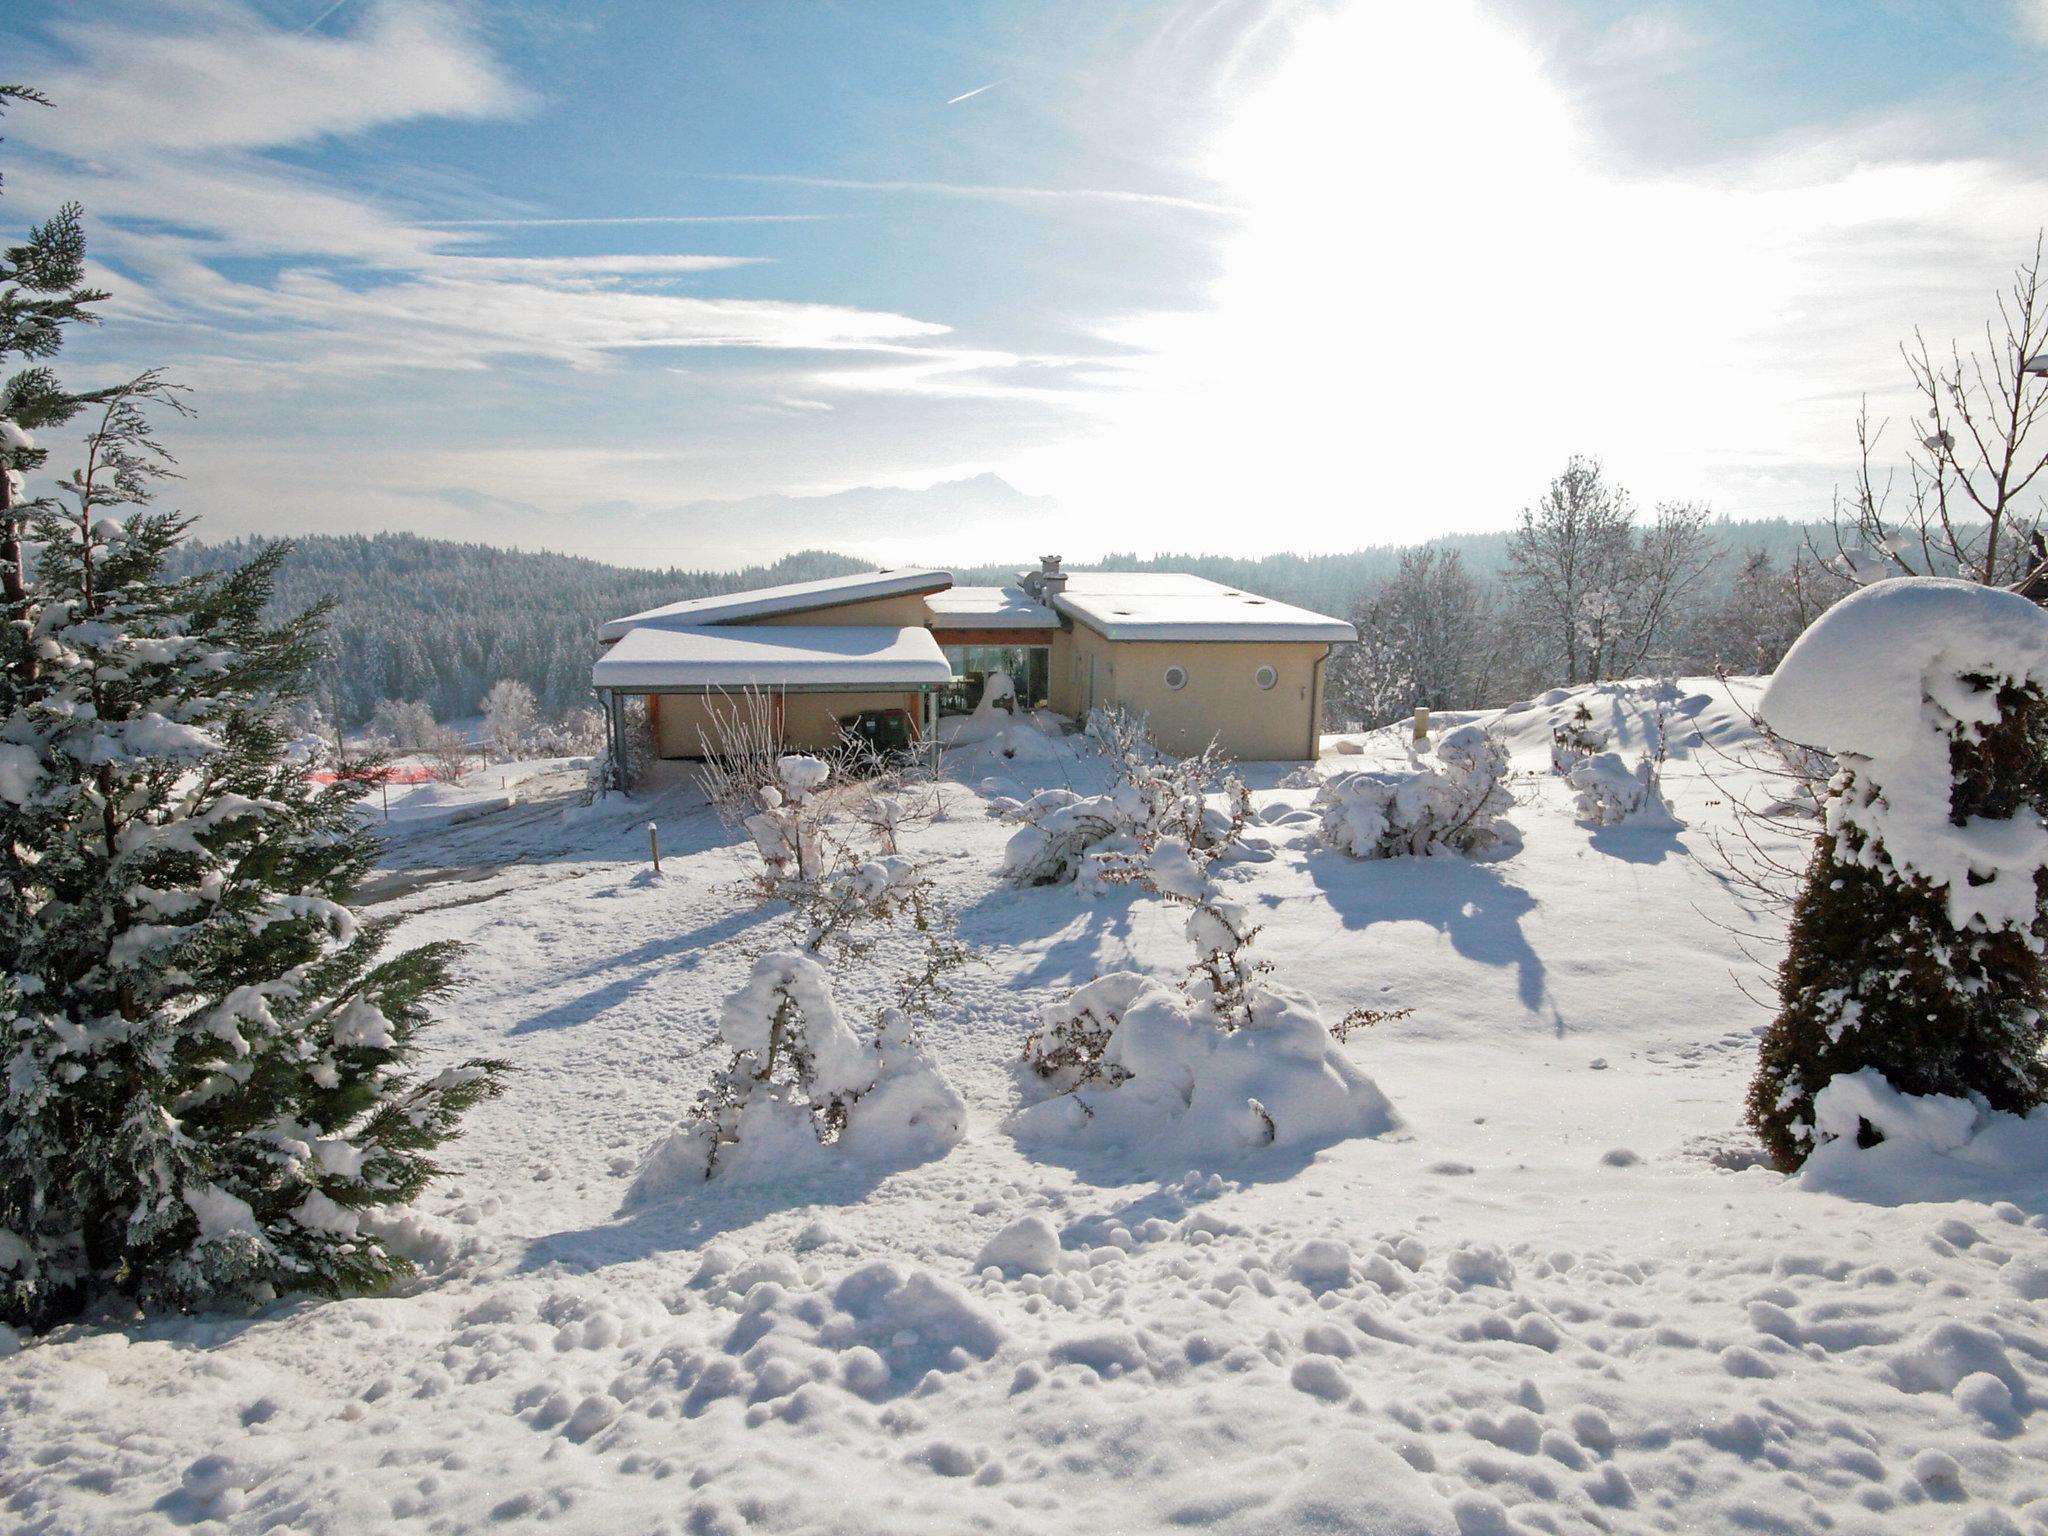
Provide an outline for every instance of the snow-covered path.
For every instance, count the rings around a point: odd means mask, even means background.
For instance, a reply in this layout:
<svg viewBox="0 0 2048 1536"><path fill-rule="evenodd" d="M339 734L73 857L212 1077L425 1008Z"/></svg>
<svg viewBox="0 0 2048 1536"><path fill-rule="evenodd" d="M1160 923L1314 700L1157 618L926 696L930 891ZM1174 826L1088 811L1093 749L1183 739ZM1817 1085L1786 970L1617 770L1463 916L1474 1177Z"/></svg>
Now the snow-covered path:
<svg viewBox="0 0 2048 1536"><path fill-rule="evenodd" d="M401 896L410 935L472 946L438 1049L508 1055L521 1069L504 1099L480 1109L410 1237L433 1267L405 1296L61 1332L0 1362L0 1506L23 1532L245 1531L989 1532L2048 1531L2048 1176L1958 1170L1959 1201L1886 1204L1814 1192L1750 1165L1739 1107L1763 1013L1737 990L1739 910L1699 855L1729 766L1709 752L1680 752L1668 779L1689 830L1579 827L1544 759L1550 704L1502 721L1516 754L1525 846L1510 859L1353 862L1279 826L1272 861L1229 864L1222 879L1265 923L1258 950L1333 1017L1354 1006L1415 1008L1347 1047L1403 1116L1399 1134L1196 1170L1019 1147L1002 1120L1042 1091L1017 1062L1036 1005L1120 965L1174 975L1185 962L1178 917L1137 892L1008 891L993 880L1005 828L961 787L948 820L905 837L949 898L974 960L925 1038L973 1112L966 1141L922 1166L692 1188L621 1214L632 1174L708 1073L713 1012L779 923L737 889L748 865L685 798L528 830L499 877ZM1030 1212L1058 1229L1058 1253L1003 1271L975 1267L990 1236ZM880 1006L904 958L885 951L839 989L850 1017ZM1724 701L1694 694L1699 728L1730 743L1740 731ZM1311 798L1269 771L1258 801L1270 813ZM663 822L665 879L643 874L647 816ZM967 773L1030 784L1039 768L992 758ZM1624 694L1596 695L1621 728L1641 724Z"/></svg>

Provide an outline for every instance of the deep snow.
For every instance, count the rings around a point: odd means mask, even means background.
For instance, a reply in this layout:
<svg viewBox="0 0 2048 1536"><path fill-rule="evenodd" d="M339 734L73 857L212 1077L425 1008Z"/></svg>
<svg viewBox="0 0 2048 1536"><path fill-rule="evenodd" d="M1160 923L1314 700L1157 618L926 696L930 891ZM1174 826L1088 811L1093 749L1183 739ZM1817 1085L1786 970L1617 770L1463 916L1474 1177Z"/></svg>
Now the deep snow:
<svg viewBox="0 0 2048 1536"><path fill-rule="evenodd" d="M1736 793L1772 793L1742 762L1750 731L1719 683L1689 679L1667 705L1669 818L1587 827L1549 761L1552 729L1582 696L1631 762L1655 731L1652 693L1619 685L1549 695L1496 720L1512 755L1520 847L1504 858L1357 859L1318 844L1313 783L1282 767L1247 769L1272 857L1217 865L1216 884L1264 925L1256 948L1332 1019L1355 1007L1415 1009L1343 1047L1390 1101L1401 1128L1298 1155L1276 1147L1188 1166L1139 1147L1017 1137L1008 1117L1049 1091L1018 1059L1042 1006L1106 971L1182 972L1185 912L1131 887L1013 889L997 873L1012 827L983 814L990 797L1102 788L1097 764L1042 736L1008 759L1001 737L957 751L946 820L900 833L951 902L975 962L922 1036L969 1109L965 1139L949 1150L699 1186L627 1205L637 1173L713 1069L719 1006L788 935L741 884L757 865L686 788L574 815L538 797L464 821L398 819L379 911L412 913L404 934L472 946L435 1047L451 1058L490 1051L519 1065L505 1098L482 1107L403 1237L430 1271L396 1297L278 1305L252 1318L158 1319L66 1329L0 1359L0 1507L22 1532L260 1531L945 1532L2048 1531L2048 1242L2048 1123L2003 1122L1946 1151L1962 1112L1935 1106L1926 1142L1850 1152L1793 1181L1758 1167L1739 1110L1764 1012L1737 933L1773 930L1716 877L1706 841ZM846 1018L872 1019L911 950L887 948L833 986ZM1393 732L1326 760L1330 771L1405 762ZM646 869L647 820L661 824L663 876Z"/></svg>

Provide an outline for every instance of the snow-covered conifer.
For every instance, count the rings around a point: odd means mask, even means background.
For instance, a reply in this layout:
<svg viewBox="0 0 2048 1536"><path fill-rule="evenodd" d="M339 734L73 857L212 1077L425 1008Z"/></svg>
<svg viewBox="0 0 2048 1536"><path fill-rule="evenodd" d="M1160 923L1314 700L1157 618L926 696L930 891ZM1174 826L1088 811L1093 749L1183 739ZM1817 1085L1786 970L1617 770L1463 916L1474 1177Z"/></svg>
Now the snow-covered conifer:
<svg viewBox="0 0 2048 1536"><path fill-rule="evenodd" d="M1817 1148L1816 1096L1838 1079L1872 1068L1898 1093L1978 1098L1995 1110L2024 1111L2048 1099L2043 953L2048 947L2048 821L2048 614L2014 594L1961 581L1918 578L1883 582L1856 593L1816 621L1789 652L1762 699L1761 715L1784 736L1833 752L1839 763L1779 974L1781 1009L1766 1036L1748 1101L1749 1118L1779 1168L1796 1168ZM1874 1141L1881 1133L1866 1120L1859 1135Z"/></svg>
<svg viewBox="0 0 2048 1536"><path fill-rule="evenodd" d="M37 568L14 583L0 635L0 1245L0 1316L38 1326L115 1295L145 1304L196 1307L252 1301L290 1290L335 1293L378 1286L409 1267L379 1241L365 1213L412 1200L436 1171L430 1156L473 1102L495 1091L498 1064L478 1060L422 1076L413 1071L417 1034L448 975L447 945L383 955L390 924L360 922L346 902L377 851L351 815L357 784L311 784L288 715L319 654L322 613L265 621L281 545L226 573L172 582L162 568L190 523L142 506L168 461L150 438L144 409L176 406L177 394L152 374L97 397L102 413L62 505L48 497L29 504Z"/></svg>

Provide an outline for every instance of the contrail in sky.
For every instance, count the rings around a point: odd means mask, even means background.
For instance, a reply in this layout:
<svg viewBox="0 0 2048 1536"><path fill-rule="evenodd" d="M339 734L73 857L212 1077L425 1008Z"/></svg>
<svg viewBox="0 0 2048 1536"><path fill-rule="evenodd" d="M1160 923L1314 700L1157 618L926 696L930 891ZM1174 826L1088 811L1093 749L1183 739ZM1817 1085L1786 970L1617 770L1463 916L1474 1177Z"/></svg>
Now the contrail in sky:
<svg viewBox="0 0 2048 1536"><path fill-rule="evenodd" d="M984 85L947 100L944 104L948 106L953 105L971 98L1003 82L999 80Z"/></svg>

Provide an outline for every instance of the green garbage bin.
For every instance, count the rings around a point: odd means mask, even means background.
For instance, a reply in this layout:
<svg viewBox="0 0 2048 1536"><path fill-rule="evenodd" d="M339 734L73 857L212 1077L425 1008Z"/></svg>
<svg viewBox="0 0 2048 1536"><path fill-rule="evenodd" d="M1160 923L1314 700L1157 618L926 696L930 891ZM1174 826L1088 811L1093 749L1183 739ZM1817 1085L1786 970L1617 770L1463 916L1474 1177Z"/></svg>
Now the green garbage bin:
<svg viewBox="0 0 2048 1536"><path fill-rule="evenodd" d="M878 753L909 750L913 739L911 719L908 711L900 708L869 710L841 718L839 722L842 733L865 744Z"/></svg>

